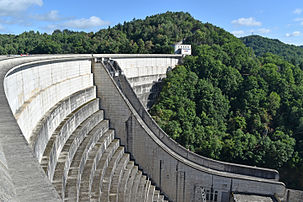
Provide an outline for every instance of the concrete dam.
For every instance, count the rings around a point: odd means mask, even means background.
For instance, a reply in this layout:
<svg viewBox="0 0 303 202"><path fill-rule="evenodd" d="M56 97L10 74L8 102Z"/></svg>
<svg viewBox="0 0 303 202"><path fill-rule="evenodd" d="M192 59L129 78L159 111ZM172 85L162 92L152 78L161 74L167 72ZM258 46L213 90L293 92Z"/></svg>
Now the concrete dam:
<svg viewBox="0 0 303 202"><path fill-rule="evenodd" d="M206 202L221 201L225 202L236 201L302 201L303 196L301 192L287 189L284 183L279 181L279 173L275 170L217 161L196 154L184 148L173 140L156 124L147 111L159 93L159 84L168 71L180 63L182 59L182 55L155 55L104 54L100 55L52 55L20 57L0 57L0 73L1 77L0 92L0 201L131 201L177 201L197 201Z"/></svg>

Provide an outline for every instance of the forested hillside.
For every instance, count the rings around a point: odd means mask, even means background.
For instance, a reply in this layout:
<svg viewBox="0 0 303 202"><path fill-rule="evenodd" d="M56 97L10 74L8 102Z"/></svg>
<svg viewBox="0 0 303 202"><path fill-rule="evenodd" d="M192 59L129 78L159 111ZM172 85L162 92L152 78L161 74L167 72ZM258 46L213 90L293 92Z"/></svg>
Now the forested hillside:
<svg viewBox="0 0 303 202"><path fill-rule="evenodd" d="M256 50L256 56L251 48L246 47L243 42L224 30L208 23L204 24L190 16L190 14L181 12L167 12L167 13L151 16L143 20L135 20L93 33L75 32L67 30L57 30L50 35L31 31L18 35L0 35L0 54L43 53L172 53L173 49L171 45L181 40L192 45L194 55L184 58L184 64L173 69L167 76L163 83L163 88L157 101L150 111L153 117L166 132L178 142L196 153L216 159L233 162L278 169L283 180L292 188L303 189L303 72L299 58L299 50L295 56L294 49L284 47L280 48L280 41L271 52L272 45L264 46L265 48ZM245 43L249 44L247 38Z"/></svg>
<svg viewBox="0 0 303 202"><path fill-rule="evenodd" d="M299 46L292 45L286 44L276 39L271 39L256 35L251 35L253 36L248 36L240 38L247 47L251 47L254 51L257 56L261 56L269 52L280 56L293 64L297 64L300 65L301 69L303 69L303 48Z"/></svg>
<svg viewBox="0 0 303 202"><path fill-rule="evenodd" d="M164 82L163 88L157 103L151 108L151 113L160 126L178 142L196 153L213 158L228 161L278 169L281 173L281 177L290 187L302 189L303 163L303 72L298 63L292 64L280 56L268 53L258 57L238 39L224 30L209 24L202 24L187 37L185 41L193 46L193 56L189 56L184 59L184 64L170 72Z"/></svg>
<svg viewBox="0 0 303 202"><path fill-rule="evenodd" d="M176 13L168 12L164 14L147 17L143 20L134 20L130 22L126 22L107 29L103 29L95 33L75 32L67 30L56 30L50 35L32 31L23 33L19 35L0 35L0 55L11 54L20 54L24 53L35 54L82 53L173 53L173 48L171 45L190 35L201 26L200 22L194 19L187 13L178 12Z"/></svg>

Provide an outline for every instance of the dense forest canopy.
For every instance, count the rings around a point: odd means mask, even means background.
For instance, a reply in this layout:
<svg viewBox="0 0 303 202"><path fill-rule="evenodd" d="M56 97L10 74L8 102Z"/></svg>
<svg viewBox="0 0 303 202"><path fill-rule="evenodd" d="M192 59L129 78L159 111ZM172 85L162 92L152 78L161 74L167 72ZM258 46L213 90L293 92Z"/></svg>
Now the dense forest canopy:
<svg viewBox="0 0 303 202"><path fill-rule="evenodd" d="M301 68L303 68L303 48L302 46L298 46L286 44L276 39L271 39L256 35L250 35L252 36L248 36L240 38L245 45L252 48L257 56L261 56L269 52L280 56L284 59L292 63L292 64L296 64L300 65Z"/></svg>
<svg viewBox="0 0 303 202"><path fill-rule="evenodd" d="M50 35L32 31L23 33L19 35L0 35L0 54L43 53L47 54L58 53L172 53L173 49L171 45L182 40L186 43L191 44L193 55L185 57L183 64L170 71L163 83L163 88L155 105L151 108L150 112L159 125L175 140L196 153L216 159L233 162L279 169L282 178L290 187L303 189L303 71L301 47L289 46L275 40L266 39L255 36L239 39L222 29L208 23L202 23L192 17L188 13L178 12L168 12L148 17L143 20L135 20L117 25L111 28L103 29L95 33L75 32L67 30L56 30Z"/></svg>

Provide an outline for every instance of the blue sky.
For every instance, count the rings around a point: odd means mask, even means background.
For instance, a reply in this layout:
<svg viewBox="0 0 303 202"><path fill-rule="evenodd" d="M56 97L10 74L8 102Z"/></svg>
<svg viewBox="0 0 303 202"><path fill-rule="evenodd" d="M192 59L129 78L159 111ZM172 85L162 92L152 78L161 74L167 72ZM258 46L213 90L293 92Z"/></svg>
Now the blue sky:
<svg viewBox="0 0 303 202"><path fill-rule="evenodd" d="M50 33L56 29L69 29L79 31L94 32L106 27L115 25L120 22L129 21L134 18L141 19L147 16L170 11L183 11L188 12L197 19L203 22L208 22L221 27L237 36L244 36L252 34L258 34L266 37L278 39L286 43L298 45L303 45L303 0L255 0L251 1L245 0L188 0L184 1L176 0L113 0L109 1L99 0L33 0L0 0L0 33L8 33L17 34L31 30Z"/></svg>

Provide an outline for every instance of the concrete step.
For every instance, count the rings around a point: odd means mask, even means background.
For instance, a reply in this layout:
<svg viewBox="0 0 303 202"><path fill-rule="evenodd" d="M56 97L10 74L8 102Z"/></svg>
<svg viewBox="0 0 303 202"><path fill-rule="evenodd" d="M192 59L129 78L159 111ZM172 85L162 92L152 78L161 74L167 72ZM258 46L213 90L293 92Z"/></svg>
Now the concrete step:
<svg viewBox="0 0 303 202"><path fill-rule="evenodd" d="M130 178L131 173L134 167L134 163L133 161L129 161L124 171L123 172L121 180L119 187L118 201L120 202L124 202L125 200L125 194L127 189L128 181Z"/></svg>
<svg viewBox="0 0 303 202"><path fill-rule="evenodd" d="M93 178L92 186L90 190L91 190L90 196L92 201L98 201L101 193L100 192L100 188L102 185L104 175L110 161L113 155L118 148L119 146L119 141L118 139L114 139L104 153L101 158L96 168L95 174Z"/></svg>
<svg viewBox="0 0 303 202"><path fill-rule="evenodd" d="M54 174L53 180L53 184L56 184L55 187L59 194L61 195L63 187L63 180L64 172L66 177L68 172L68 171L71 161L72 160L77 147L74 146L81 143L88 131L92 130L96 125L102 121L104 116L104 112L101 110L99 110L86 119L85 121L81 123L68 139L63 147L59 157L57 163Z"/></svg>
<svg viewBox="0 0 303 202"><path fill-rule="evenodd" d="M161 202L165 201L164 196L165 195L159 195L159 201Z"/></svg>
<svg viewBox="0 0 303 202"><path fill-rule="evenodd" d="M112 157L105 172L103 179L101 191L101 195L100 197L101 201L109 201L109 196L112 179L116 168L118 164L124 153L124 147L122 147L120 146L115 152L115 153Z"/></svg>
<svg viewBox="0 0 303 202"><path fill-rule="evenodd" d="M109 200L112 202L117 202L118 200L120 184L122 180L123 173L127 166L131 155L124 153L122 158L120 160L118 165L117 166L113 176L112 179L110 191Z"/></svg>
<svg viewBox="0 0 303 202"><path fill-rule="evenodd" d="M124 195L124 201L130 201L131 197L133 183L135 178L138 171L138 166L134 166L130 174L129 178L127 182L127 186L126 191Z"/></svg>
<svg viewBox="0 0 303 202"><path fill-rule="evenodd" d="M157 202L161 199L159 198L160 196L160 191L158 190L156 190L154 191L153 202Z"/></svg>
<svg viewBox="0 0 303 202"><path fill-rule="evenodd" d="M137 193L136 200L138 202L142 202L144 199L144 191L145 185L147 182L146 178L148 178L144 175L142 175L140 181Z"/></svg>
<svg viewBox="0 0 303 202"><path fill-rule="evenodd" d="M98 151L94 159L91 171L89 175L89 185L88 189L89 191L89 195L91 198L91 193L92 187L94 180L96 172L97 168L98 170L98 165L100 169L100 160L102 159L103 153L104 155L107 148L108 148L111 142L114 141L114 131L112 130L108 130L105 134L104 136L107 137L107 136L110 138L105 138L103 142L104 142L103 144L107 146L103 148L106 150L101 151L101 150Z"/></svg>
<svg viewBox="0 0 303 202"><path fill-rule="evenodd" d="M44 154L41 164L50 177L53 176L53 184L57 191L61 196L63 201L153 201L157 201L160 195L159 191L154 193L155 188L147 178L138 168L132 161L129 161L129 154L124 154L124 147L119 147L119 140L114 138L114 131L108 129L109 125L108 120L103 120L104 115L103 111L94 112L78 125L74 125L71 132L67 132L69 123L84 108L77 108L73 113L69 114L55 131L49 142ZM52 166L56 166L52 174Z"/></svg>
<svg viewBox="0 0 303 202"><path fill-rule="evenodd" d="M82 156L80 161L79 176L77 176L81 179L82 174L84 171L85 166L89 157L89 155L98 142L104 144L103 143L102 141L100 142L99 141L108 130L109 123L106 119L105 121L107 122L106 124L99 127L98 127L92 131L92 135L89 136L89 140L86 145L84 152L83 151ZM105 144L108 145L111 143L107 141ZM110 133L112 136L113 138L114 133ZM94 156L94 154L92 154L92 159ZM106 140L108 139L104 139L103 141ZM112 137L111 140L113 140ZM94 161L90 162L93 163L93 162ZM80 184L79 185L80 187Z"/></svg>
<svg viewBox="0 0 303 202"><path fill-rule="evenodd" d="M142 171L139 170L136 175L132 186L131 195L130 201L136 201L136 200L138 193L138 189L140 181L142 175Z"/></svg>
<svg viewBox="0 0 303 202"><path fill-rule="evenodd" d="M75 155L74 153L73 159L69 167L68 175L66 177L64 182L63 180L63 187L65 195L69 193L76 193L76 197L78 198L79 194L79 190L81 179L80 171L84 168L85 162L83 159L87 156L89 151L88 147L92 145L89 144L95 136L101 138L104 133L108 130L108 122L107 120L103 120L84 137L81 143L78 147L74 148L76 149ZM69 179L73 179L75 178L77 179L76 183L70 182Z"/></svg>
<svg viewBox="0 0 303 202"><path fill-rule="evenodd" d="M151 181L149 180L148 179L145 185L144 196L144 197L143 201L146 202L148 198L148 195L151 184Z"/></svg>
<svg viewBox="0 0 303 202"><path fill-rule="evenodd" d="M76 129L81 123L94 113L99 110L99 99L95 99L90 101L79 107L67 116L60 124L55 130L47 144L42 157L41 165L45 171L50 181L53 181L53 176L58 159L60 155L61 151L69 137Z"/></svg>
<svg viewBox="0 0 303 202"><path fill-rule="evenodd" d="M100 159L103 154L110 143L114 138L114 131L112 130L108 130L98 141L95 145L90 151L83 171L81 177L79 196L80 201L88 201L90 197L90 190L92 178L93 174L94 176L96 166Z"/></svg>
<svg viewBox="0 0 303 202"><path fill-rule="evenodd" d="M155 190L155 186L153 185L151 185L149 190L147 202L153 202L153 199Z"/></svg>
<svg viewBox="0 0 303 202"><path fill-rule="evenodd" d="M73 111L84 104L93 99L96 98L96 86L91 86L91 87L78 91L71 95L65 98L52 107L49 111L45 113L43 117L36 125L34 129L30 138L29 143L33 150L36 157L38 158L39 162L41 162L42 156L49 139L55 130L66 117Z"/></svg>

